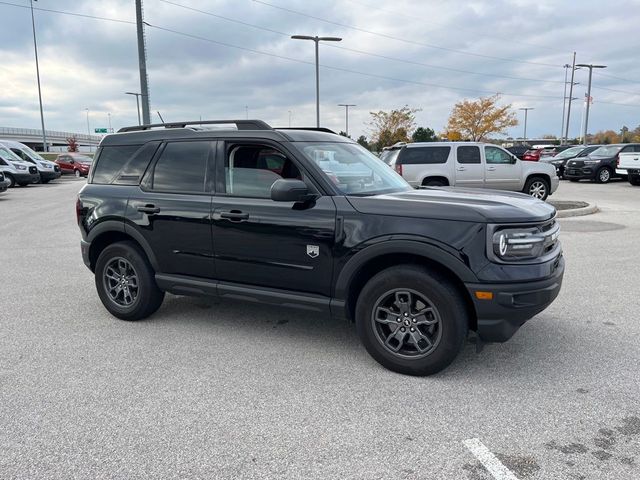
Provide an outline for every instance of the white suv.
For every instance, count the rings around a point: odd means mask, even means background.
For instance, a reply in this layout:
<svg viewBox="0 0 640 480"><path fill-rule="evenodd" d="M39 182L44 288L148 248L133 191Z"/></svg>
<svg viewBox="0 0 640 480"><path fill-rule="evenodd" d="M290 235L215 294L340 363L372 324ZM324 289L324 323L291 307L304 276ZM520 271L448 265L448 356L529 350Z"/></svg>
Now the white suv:
<svg viewBox="0 0 640 480"><path fill-rule="evenodd" d="M524 192L543 201L558 188L559 182L554 165L546 163L522 161L506 150L496 145L476 142L421 142L409 144L402 148L391 152L383 161L402 175L413 187L426 186L447 186L497 189Z"/></svg>

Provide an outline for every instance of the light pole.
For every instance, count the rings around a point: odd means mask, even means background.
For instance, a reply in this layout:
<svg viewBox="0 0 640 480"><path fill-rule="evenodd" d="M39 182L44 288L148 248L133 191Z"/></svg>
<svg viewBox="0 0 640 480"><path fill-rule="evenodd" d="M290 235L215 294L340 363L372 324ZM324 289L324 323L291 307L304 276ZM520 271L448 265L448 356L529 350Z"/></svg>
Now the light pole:
<svg viewBox="0 0 640 480"><path fill-rule="evenodd" d="M527 115L529 110L533 110L535 108L529 107L525 107L523 108L519 108L519 110L523 110L525 112L524 121L524 128L523 143L526 143L527 137L527 121L528 115Z"/></svg>
<svg viewBox="0 0 640 480"><path fill-rule="evenodd" d="M37 80L38 92L40 113L41 119L41 123L43 143L43 151L48 152L48 147L44 122L43 108L42 99L38 55L36 35L34 14L33 7L33 0L30 0L30 4L32 23L32 27L34 46Z"/></svg>
<svg viewBox="0 0 640 480"><path fill-rule="evenodd" d="M329 41L338 42L343 39L339 37L324 37L312 36L298 35L294 35L290 38L301 40L309 40L314 41L315 45L315 59L316 81L316 125L319 129L320 125L320 114L319 91L319 41Z"/></svg>
<svg viewBox="0 0 640 480"><path fill-rule="evenodd" d="M348 138L349 134L349 122L348 124L349 107L356 106L358 105L354 104L338 104L338 106L342 106L345 107L345 120L346 128L345 132Z"/></svg>
<svg viewBox="0 0 640 480"><path fill-rule="evenodd" d="M91 135L90 133L89 114L89 108L85 108L86 113L87 131L88 138L89 150L91 153L90 135Z"/></svg>
<svg viewBox="0 0 640 480"><path fill-rule="evenodd" d="M249 117L249 109L247 105L245 105L245 116L247 120Z"/></svg>
<svg viewBox="0 0 640 480"><path fill-rule="evenodd" d="M133 95L136 97L137 109L138 120L138 124L141 125L140 107L139 98L139 97L143 95L141 93L131 92L124 92L126 93L124 94Z"/></svg>
<svg viewBox="0 0 640 480"><path fill-rule="evenodd" d="M113 132L111 121L111 113L108 113L108 122L109 128L108 132L110 133L114 133Z"/></svg>
<svg viewBox="0 0 640 480"><path fill-rule="evenodd" d="M565 115L566 109L567 91L566 93L567 87L567 80L568 70L566 70L572 66L568 64L564 64L565 71L564 88L563 99L562 122L561 133L561 137L560 144L562 145L565 143L564 140Z"/></svg>
<svg viewBox="0 0 640 480"><path fill-rule="evenodd" d="M587 98L585 118L584 124L583 137L583 145L587 145L587 135L589 114L589 110L591 99L591 90L592 76L592 72L594 68L598 69L602 69L607 67L604 65L582 64L577 64L576 67L584 67L589 69L588 85L587 92Z"/></svg>
<svg viewBox="0 0 640 480"><path fill-rule="evenodd" d="M576 52L574 50L573 54L572 69L571 80L570 84L569 97L565 127L564 135L565 143L568 143L568 137L570 118L572 101L574 100L573 95L573 87L578 83L574 83L574 77L576 68L575 61L576 56Z"/></svg>

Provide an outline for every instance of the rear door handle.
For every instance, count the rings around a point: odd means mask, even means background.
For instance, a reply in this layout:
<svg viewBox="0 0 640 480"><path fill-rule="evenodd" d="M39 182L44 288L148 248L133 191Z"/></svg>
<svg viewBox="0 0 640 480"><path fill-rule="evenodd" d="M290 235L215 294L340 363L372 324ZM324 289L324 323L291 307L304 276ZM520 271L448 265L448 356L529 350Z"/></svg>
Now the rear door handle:
<svg viewBox="0 0 640 480"><path fill-rule="evenodd" d="M138 211L143 213L150 214L150 215L159 213L162 210L158 207L155 207L155 205L149 204L137 208Z"/></svg>
<svg viewBox="0 0 640 480"><path fill-rule="evenodd" d="M249 218L249 214L247 213L242 212L238 210L233 210L229 211L224 211L220 213L220 217L228 220L238 222L246 220Z"/></svg>
<svg viewBox="0 0 640 480"><path fill-rule="evenodd" d="M467 169L463 167L458 167L457 170L460 171L464 171Z"/></svg>
<svg viewBox="0 0 640 480"><path fill-rule="evenodd" d="M495 171L496 169L496 167L487 167L487 170L490 171Z"/></svg>

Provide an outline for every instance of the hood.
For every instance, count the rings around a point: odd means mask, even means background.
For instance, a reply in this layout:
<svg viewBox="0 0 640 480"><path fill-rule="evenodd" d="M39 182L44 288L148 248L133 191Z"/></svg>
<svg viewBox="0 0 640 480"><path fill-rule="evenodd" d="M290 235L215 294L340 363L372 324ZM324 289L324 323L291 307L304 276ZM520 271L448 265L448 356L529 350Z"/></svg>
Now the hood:
<svg viewBox="0 0 640 480"><path fill-rule="evenodd" d="M431 219L452 220L485 223L511 223L540 222L552 218L556 212L554 207L544 202L521 193L484 189L472 189L445 187L428 188L368 197L347 197L352 206L361 213Z"/></svg>

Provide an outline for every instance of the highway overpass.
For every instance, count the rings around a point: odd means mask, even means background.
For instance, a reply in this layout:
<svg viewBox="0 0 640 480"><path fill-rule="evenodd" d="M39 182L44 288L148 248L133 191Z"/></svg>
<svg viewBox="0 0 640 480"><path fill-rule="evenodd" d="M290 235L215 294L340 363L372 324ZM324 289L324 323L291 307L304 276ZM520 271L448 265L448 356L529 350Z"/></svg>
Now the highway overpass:
<svg viewBox="0 0 640 480"><path fill-rule="evenodd" d="M75 137L79 145L81 151L94 150L102 139L102 135L91 135L80 133L46 130L47 143L50 151L65 151L68 143L66 138ZM44 151L43 147L42 130L38 129L17 128L7 127L0 127L0 139L15 140L25 144L37 151Z"/></svg>

